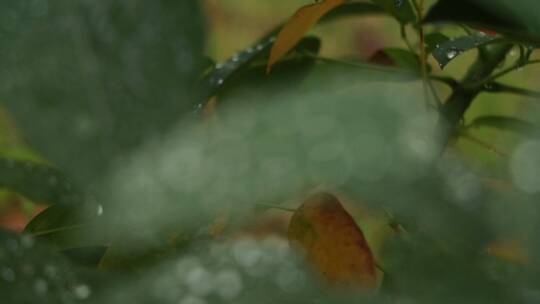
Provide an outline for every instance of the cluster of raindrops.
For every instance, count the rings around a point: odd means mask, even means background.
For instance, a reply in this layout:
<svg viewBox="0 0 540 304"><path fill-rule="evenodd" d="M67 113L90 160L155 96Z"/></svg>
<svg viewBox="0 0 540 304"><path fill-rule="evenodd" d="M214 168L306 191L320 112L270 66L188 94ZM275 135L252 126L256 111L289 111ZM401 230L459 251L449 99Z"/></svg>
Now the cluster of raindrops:
<svg viewBox="0 0 540 304"><path fill-rule="evenodd" d="M284 239L276 236L269 236L262 239L242 238L222 243L216 242L206 245L202 248L159 266L154 272L145 275L146 280L140 283L151 289L145 291L151 293L151 299L163 303L197 304L216 303L252 303L263 294L274 294L292 295L308 287L308 276L300 262L299 258L289 250L288 242ZM118 289L119 294L126 290Z"/></svg>
<svg viewBox="0 0 540 304"><path fill-rule="evenodd" d="M74 303L84 300L88 300L92 294L92 288L82 280L78 276L69 265L61 256L42 246L31 235L24 235L20 236L3 231L0 235L0 293L3 299L9 299L8 303L34 303L38 298L40 303Z"/></svg>
<svg viewBox="0 0 540 304"><path fill-rule="evenodd" d="M483 187L480 179L469 167L468 169L462 159L455 154L451 153L447 153L449 154L438 162L437 167L445 186L443 192L449 200L455 203L460 207L465 210L471 211L476 209L481 206L478 198L483 192Z"/></svg>
<svg viewBox="0 0 540 304"><path fill-rule="evenodd" d="M447 64L458 56L462 53L474 48L482 46L487 44L498 38L496 36L486 35L478 34L480 35L473 35L460 37L456 38L452 38L439 44L435 45L433 52L433 56L438 62L441 68L444 68Z"/></svg>
<svg viewBox="0 0 540 304"><path fill-rule="evenodd" d="M196 106L196 110L201 110L208 98L215 94L225 83L229 78L247 64L269 49L273 44L276 38L275 35L271 35L271 36L244 50L233 54L227 61L216 63L212 70L208 73L203 81L203 83L209 87L205 88L206 95L204 96L204 100Z"/></svg>
<svg viewBox="0 0 540 304"><path fill-rule="evenodd" d="M29 195L30 197L42 200L49 200L58 203L71 203L80 202L83 198L68 179L61 173L57 170L49 166L35 162L26 160L19 160L11 158L0 158L0 168L8 178L4 180L0 180L1 183L10 188L15 189ZM25 192L30 190L33 194ZM26 185L32 185L31 189ZM19 178L12 178L15 176Z"/></svg>
<svg viewBox="0 0 540 304"><path fill-rule="evenodd" d="M540 140L530 140L519 145L511 157L510 164L510 170L514 184L522 191L531 194L535 194L540 193L540 176L538 173L538 168L540 168Z"/></svg>

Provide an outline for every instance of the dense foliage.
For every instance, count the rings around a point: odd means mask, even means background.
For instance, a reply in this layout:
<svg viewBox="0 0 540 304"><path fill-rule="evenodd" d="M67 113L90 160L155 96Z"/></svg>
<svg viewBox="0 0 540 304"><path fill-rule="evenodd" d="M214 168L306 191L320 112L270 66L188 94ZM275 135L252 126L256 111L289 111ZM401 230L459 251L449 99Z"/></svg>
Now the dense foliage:
<svg viewBox="0 0 540 304"><path fill-rule="evenodd" d="M135 0L4 0L0 5L0 95L3 132L24 143L24 150L0 153L0 187L48 207L29 222L22 234L0 230L0 298L7 303L307 303L537 303L540 299L540 243L535 232L540 228L540 157L538 89L508 80L510 75L540 62L540 4L535 0L386 0L359 1L325 0L309 3L250 46L221 63L205 56L205 21L199 1ZM394 19L404 47L388 46L377 51L369 58L331 58L320 55L324 39L308 34L311 28L346 18L373 16ZM466 119L468 112L484 94L504 94L510 103L516 95L526 101L517 111L493 114L490 107L472 121ZM446 72L452 64L462 64L465 74Z"/></svg>

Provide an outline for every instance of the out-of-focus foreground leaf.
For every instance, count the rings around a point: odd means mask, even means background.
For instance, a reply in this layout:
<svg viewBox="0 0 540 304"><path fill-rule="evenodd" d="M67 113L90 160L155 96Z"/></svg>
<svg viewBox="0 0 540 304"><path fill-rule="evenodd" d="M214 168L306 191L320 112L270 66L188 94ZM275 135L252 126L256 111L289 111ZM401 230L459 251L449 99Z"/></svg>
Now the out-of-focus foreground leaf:
<svg viewBox="0 0 540 304"><path fill-rule="evenodd" d="M15 16L15 18L0 17L4 21L11 20L9 26L3 26L0 80L0 98L34 148L76 182L89 186L99 184L117 160L138 147L148 138L167 132L191 106L194 84L199 64L202 60L203 39L202 22L198 1L118 1L112 0L98 1L48 1L11 0L0 3L1 16Z"/></svg>
<svg viewBox="0 0 540 304"><path fill-rule="evenodd" d="M65 205L71 205L80 203L83 198L81 192L60 172L50 166L29 161L25 161L7 158L0 158L0 187L14 191L33 201L38 202L52 204L58 203Z"/></svg>
<svg viewBox="0 0 540 304"><path fill-rule="evenodd" d="M356 288L372 289L376 287L376 276L374 259L370 248L366 241L362 232L353 219L347 212L335 196L325 193L321 193L312 196L306 200L302 206L294 213L289 226L288 236L292 246L298 246L305 251L307 259L320 274L330 283L334 285Z"/></svg>

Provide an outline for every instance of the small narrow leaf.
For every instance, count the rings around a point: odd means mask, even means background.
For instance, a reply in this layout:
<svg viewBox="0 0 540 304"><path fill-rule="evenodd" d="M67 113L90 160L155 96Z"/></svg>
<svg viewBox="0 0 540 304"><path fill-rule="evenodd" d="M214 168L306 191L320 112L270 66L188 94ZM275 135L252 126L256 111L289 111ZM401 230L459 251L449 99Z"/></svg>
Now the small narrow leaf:
<svg viewBox="0 0 540 304"><path fill-rule="evenodd" d="M453 39L450 39L440 44L433 49L432 54L439 64L442 69L450 62L464 52L479 47L498 41L498 37L491 36L487 35L472 35L468 36L464 36Z"/></svg>
<svg viewBox="0 0 540 304"><path fill-rule="evenodd" d="M484 126L494 128L501 130L505 130L528 136L537 136L540 134L540 130L538 127L531 123L518 118L503 116L492 115L488 116L484 116L476 118L468 127L471 128L476 128Z"/></svg>
<svg viewBox="0 0 540 304"><path fill-rule="evenodd" d="M202 87L200 91L201 91L203 95L199 97L196 106L197 111L202 110L206 102L213 96L237 74L242 71L248 68L249 66L254 60L267 54L275 38L275 34L271 33L253 45L240 52L237 53L224 62L215 64L211 70L205 75L201 82Z"/></svg>
<svg viewBox="0 0 540 304"><path fill-rule="evenodd" d="M320 193L310 197L304 203L294 214L289 225L288 236L291 246L302 249L305 253L308 261L330 284L345 287L372 289L376 287L376 273L375 264L372 252L365 239L363 233L354 220L344 208L335 196L325 193Z"/></svg>
<svg viewBox="0 0 540 304"><path fill-rule="evenodd" d="M216 95L221 103L230 93L248 87L255 92L265 88L269 92L280 92L279 86L287 86L296 85L300 80L304 78L314 65L316 60L311 57L320 51L320 39L309 36L302 39L295 48L295 53L276 64L274 68L274 72L270 75L266 74L266 67L263 59L267 58L269 49L268 47L252 59L234 64L228 60L228 63L220 65L218 70L215 69L202 80L202 85L206 87L206 93L199 101L198 111L209 108L207 106L212 99L210 98ZM212 79L219 76L221 80L217 85ZM274 90L270 90L269 87L274 87Z"/></svg>
<svg viewBox="0 0 540 304"><path fill-rule="evenodd" d="M337 7L345 3L348 0L326 0L324 1L308 5L301 8L288 20L279 33L271 51L267 66L267 72L269 72L274 64L294 47L317 21L325 15Z"/></svg>

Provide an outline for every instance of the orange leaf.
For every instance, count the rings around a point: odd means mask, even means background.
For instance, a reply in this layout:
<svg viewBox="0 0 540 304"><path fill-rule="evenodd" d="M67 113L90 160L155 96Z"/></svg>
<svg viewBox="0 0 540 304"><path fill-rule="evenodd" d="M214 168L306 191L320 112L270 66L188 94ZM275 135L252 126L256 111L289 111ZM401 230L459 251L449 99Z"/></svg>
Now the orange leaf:
<svg viewBox="0 0 540 304"><path fill-rule="evenodd" d="M311 196L294 214L289 225L288 236L292 247L299 247L305 251L308 262L331 284L356 288L371 289L376 288L377 282L375 264L372 252L367 243L362 232L354 220L344 208L335 196L325 193L321 193Z"/></svg>
<svg viewBox="0 0 540 304"><path fill-rule="evenodd" d="M276 40L272 47L267 67L267 72L269 72L275 63L295 46L315 23L328 12L346 2L348 0L324 0L324 1L305 6L299 9L287 22L283 27L278 35Z"/></svg>

